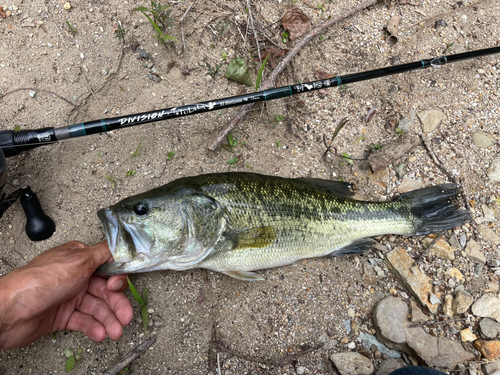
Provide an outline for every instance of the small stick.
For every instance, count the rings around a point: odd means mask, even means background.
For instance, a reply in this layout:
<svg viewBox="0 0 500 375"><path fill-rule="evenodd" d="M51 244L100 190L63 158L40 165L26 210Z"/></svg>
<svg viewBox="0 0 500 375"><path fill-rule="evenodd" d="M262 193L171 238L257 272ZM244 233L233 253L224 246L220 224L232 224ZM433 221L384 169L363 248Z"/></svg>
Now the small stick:
<svg viewBox="0 0 500 375"><path fill-rule="evenodd" d="M408 327L411 328L417 327L425 325L444 324L454 323L455 322L465 321L468 319L466 318L459 318L455 319L451 319L442 321L431 321L419 323L409 324Z"/></svg>
<svg viewBox="0 0 500 375"><path fill-rule="evenodd" d="M180 19L179 21L181 25L181 31L183 46L185 52L186 50L185 37L183 25L183 22L188 13L192 7L198 0L193 0L190 5L184 14Z"/></svg>
<svg viewBox="0 0 500 375"><path fill-rule="evenodd" d="M249 16L252 27L254 33L254 37L256 41L257 48L259 59L259 61L262 65L262 61L260 49L257 35L253 20L253 18L250 4L250 0L247 0L247 7L249 14Z"/></svg>
<svg viewBox="0 0 500 375"><path fill-rule="evenodd" d="M457 183L455 177L444 167L443 163L439 160L437 156L434 152L426 135L422 133L420 133L420 137L425 147L431 156L431 157L436 165L449 177L452 182Z"/></svg>
<svg viewBox="0 0 500 375"><path fill-rule="evenodd" d="M96 101L102 113L104 113L104 111L101 106L92 89L90 85L84 75L82 75L83 78L91 92L92 95Z"/></svg>
<svg viewBox="0 0 500 375"><path fill-rule="evenodd" d="M154 344L155 344L157 340L157 336L153 334L153 336L146 340L144 342L137 346L129 353L118 363L105 373L104 375L116 375L123 369L140 356L146 350Z"/></svg>
<svg viewBox="0 0 500 375"><path fill-rule="evenodd" d="M93 118L88 114L80 110L77 105L73 103L69 100L52 91L45 89L26 87L22 88L18 88L10 91L4 94L0 94L0 99L2 99L6 96L13 93L20 91L25 91L29 90L30 91L43 92L51 94L58 98L62 99L64 101L74 107L74 109L85 116L87 116L92 120L94 121L94 118Z"/></svg>
<svg viewBox="0 0 500 375"><path fill-rule="evenodd" d="M341 119L338 124L332 136L329 144L327 146L326 140L326 136L324 133L323 138L324 144L326 148L326 150L322 156L324 158L327 154L329 152L333 152L332 149L332 144L334 140L340 131L349 120L346 116L345 118ZM337 148L333 147L335 151L335 156L337 156Z"/></svg>
<svg viewBox="0 0 500 375"><path fill-rule="evenodd" d="M221 374L220 363L220 354L221 353L217 352L217 359L218 371L218 375L223 375Z"/></svg>
<svg viewBox="0 0 500 375"><path fill-rule="evenodd" d="M261 88L261 90L267 90L273 87L279 74L283 71L285 67L293 58L312 38L320 33L325 29L340 21L361 11L379 2L379 0L367 0L355 8L350 8L345 10L337 16L333 17L329 20L323 22L319 24L311 30L300 40L296 46L292 48L279 64L275 68ZM208 148L209 150L214 151L222 144L232 130L246 115L254 105L254 103L245 105L229 123L223 131L219 134L214 142Z"/></svg>

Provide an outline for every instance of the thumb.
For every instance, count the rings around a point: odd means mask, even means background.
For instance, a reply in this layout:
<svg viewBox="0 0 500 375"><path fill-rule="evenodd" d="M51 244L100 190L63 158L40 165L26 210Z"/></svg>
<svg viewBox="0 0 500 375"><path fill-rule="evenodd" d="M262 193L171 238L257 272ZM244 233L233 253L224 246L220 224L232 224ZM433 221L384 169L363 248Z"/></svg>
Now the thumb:
<svg viewBox="0 0 500 375"><path fill-rule="evenodd" d="M92 246L86 247L85 252L89 253L90 258L93 260L93 268L92 272L94 272L97 268L111 259L112 259L112 255L107 244L106 240L98 243Z"/></svg>

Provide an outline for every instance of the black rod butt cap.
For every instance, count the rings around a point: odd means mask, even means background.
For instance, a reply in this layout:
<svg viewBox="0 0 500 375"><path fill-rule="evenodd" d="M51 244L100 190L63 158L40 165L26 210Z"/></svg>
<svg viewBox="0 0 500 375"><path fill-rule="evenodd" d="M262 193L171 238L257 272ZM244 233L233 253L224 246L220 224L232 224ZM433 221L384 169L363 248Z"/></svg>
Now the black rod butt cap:
<svg viewBox="0 0 500 375"><path fill-rule="evenodd" d="M20 197L20 200L26 215L27 220L25 229L28 236L32 241L41 241L50 238L56 229L54 221L50 217L46 215L42 208L37 196L28 186Z"/></svg>

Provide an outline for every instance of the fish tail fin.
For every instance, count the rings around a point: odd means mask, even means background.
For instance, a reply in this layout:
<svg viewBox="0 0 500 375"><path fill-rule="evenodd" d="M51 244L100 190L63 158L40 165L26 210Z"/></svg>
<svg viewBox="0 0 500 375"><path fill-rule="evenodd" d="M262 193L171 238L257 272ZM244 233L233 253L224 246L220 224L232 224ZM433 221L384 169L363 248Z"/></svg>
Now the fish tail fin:
<svg viewBox="0 0 500 375"><path fill-rule="evenodd" d="M405 193L398 198L399 201L407 202L412 217L415 225L413 232L406 235L417 236L425 235L457 227L463 225L471 220L471 215L469 211L462 208L458 202L458 198L461 191L460 186L456 184L442 184Z"/></svg>

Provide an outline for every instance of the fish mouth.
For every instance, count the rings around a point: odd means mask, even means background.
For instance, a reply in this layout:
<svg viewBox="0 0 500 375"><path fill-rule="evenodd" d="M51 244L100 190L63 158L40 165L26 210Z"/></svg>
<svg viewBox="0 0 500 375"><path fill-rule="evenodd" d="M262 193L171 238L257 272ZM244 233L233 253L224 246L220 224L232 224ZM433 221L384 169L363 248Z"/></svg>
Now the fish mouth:
<svg viewBox="0 0 500 375"><path fill-rule="evenodd" d="M113 257L114 257L116 250L116 244L118 236L119 228L119 221L117 216L108 208L103 208L98 211L97 214L103 228L110 251Z"/></svg>
<svg viewBox="0 0 500 375"><path fill-rule="evenodd" d="M120 219L120 216L110 208L102 208L97 214L103 228L110 251L113 257L114 261L103 264L98 268L96 272L104 275L114 275L128 273L138 272L145 267L152 266L159 260L151 258L149 252L153 244L151 240L141 228L127 223Z"/></svg>
<svg viewBox="0 0 500 375"><path fill-rule="evenodd" d="M103 228L110 251L115 261L124 263L132 261L136 252L136 248L129 234L122 224L118 215L109 208L98 210L97 214Z"/></svg>

